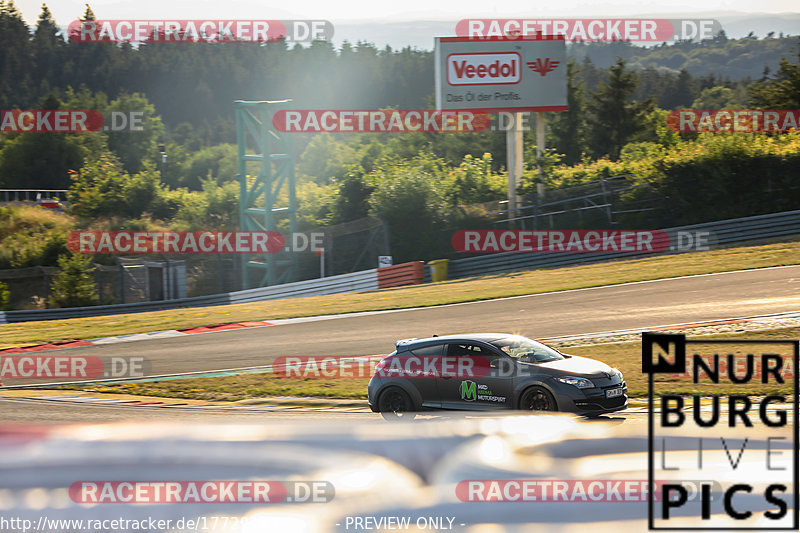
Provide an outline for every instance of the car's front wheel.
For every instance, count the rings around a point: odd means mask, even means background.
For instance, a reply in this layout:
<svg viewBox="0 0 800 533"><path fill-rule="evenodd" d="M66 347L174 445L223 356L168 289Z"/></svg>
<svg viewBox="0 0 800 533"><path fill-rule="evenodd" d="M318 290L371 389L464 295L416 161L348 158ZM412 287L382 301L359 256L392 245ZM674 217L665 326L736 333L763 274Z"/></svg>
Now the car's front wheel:
<svg viewBox="0 0 800 533"><path fill-rule="evenodd" d="M536 386L528 389L523 393L520 403L521 410L538 411L557 411L558 409L554 398L547 390L541 387Z"/></svg>
<svg viewBox="0 0 800 533"><path fill-rule="evenodd" d="M385 420L412 420L415 416L413 409L413 404L409 395L399 387L389 387L381 393L378 403L378 408Z"/></svg>

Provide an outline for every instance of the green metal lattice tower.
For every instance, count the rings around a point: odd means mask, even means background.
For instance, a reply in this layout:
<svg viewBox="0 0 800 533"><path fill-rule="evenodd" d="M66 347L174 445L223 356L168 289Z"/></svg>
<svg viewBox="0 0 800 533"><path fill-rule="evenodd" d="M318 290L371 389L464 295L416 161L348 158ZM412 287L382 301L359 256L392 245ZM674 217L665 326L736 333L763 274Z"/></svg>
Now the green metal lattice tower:
<svg viewBox="0 0 800 533"><path fill-rule="evenodd" d="M235 101L235 105L238 152L238 177L240 185L239 214L241 231L278 231L278 222L288 219L289 240L296 231L296 211L295 170L294 160L288 136L273 129L273 118L276 112L284 108L291 100L275 101ZM280 253L242 256L242 285L244 289L294 281L294 276L297 270L296 254L285 251ZM256 153L248 153L248 147L255 148Z"/></svg>

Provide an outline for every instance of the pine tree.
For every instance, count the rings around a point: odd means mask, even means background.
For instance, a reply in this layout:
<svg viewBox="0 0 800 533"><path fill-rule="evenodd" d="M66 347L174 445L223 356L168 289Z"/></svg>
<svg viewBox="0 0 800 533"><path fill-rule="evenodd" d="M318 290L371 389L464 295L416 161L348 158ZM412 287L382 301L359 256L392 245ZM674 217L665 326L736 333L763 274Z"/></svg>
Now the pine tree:
<svg viewBox="0 0 800 533"><path fill-rule="evenodd" d="M580 71L574 59L569 59L567 66L567 97L568 111L550 114L553 116L550 129L554 140L555 151L565 155L563 162L569 165L573 164L580 160L585 148L586 116L586 107L585 86L578 76Z"/></svg>
<svg viewBox="0 0 800 533"><path fill-rule="evenodd" d="M797 54L798 62L791 62L785 56L780 59L778 71L773 76L754 84L750 88L750 104L760 109L800 109L800 50Z"/></svg>
<svg viewBox="0 0 800 533"><path fill-rule="evenodd" d="M0 102L3 108L14 107L27 107L35 101L35 95L31 94L30 87L31 37L26 23L12 0L6 2L0 1Z"/></svg>
<svg viewBox="0 0 800 533"><path fill-rule="evenodd" d="M636 72L628 70L625 61L619 57L615 64L608 69L608 79L591 95L589 107L590 111L589 134L590 145L595 155L599 157L608 155L612 160L618 159L622 147L635 135L644 129L647 114L655 108L652 98L641 102L629 101L639 82Z"/></svg>
<svg viewBox="0 0 800 533"><path fill-rule="evenodd" d="M46 4L42 4L42 8L32 40L35 80L47 80L50 85L61 86L60 78L63 73L62 67L65 59L66 44L59 34L59 29Z"/></svg>

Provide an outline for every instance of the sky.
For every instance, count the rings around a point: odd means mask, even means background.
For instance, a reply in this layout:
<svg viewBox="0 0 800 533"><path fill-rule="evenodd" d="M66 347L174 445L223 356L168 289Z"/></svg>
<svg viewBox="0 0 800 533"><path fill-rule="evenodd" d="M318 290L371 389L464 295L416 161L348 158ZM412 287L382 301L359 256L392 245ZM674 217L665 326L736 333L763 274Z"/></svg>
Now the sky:
<svg viewBox="0 0 800 533"><path fill-rule="evenodd" d="M640 0L562 0L537 6L532 0L513 0L501 2L489 2L482 0L407 0L388 2L368 2L364 0L292 0L281 6L273 2L271 7L262 0L90 0L89 4L99 19L221 18L228 19L321 19L344 22L368 21L445 20L480 17L500 18L505 17L600 17L646 15L670 15L687 18L697 14L706 15L725 12L764 13L800 13L800 3L796 0L678 0L656 3ZM64 26L84 13L86 0L44 0L58 23ZM41 10L42 0L14 0L28 24L34 24Z"/></svg>

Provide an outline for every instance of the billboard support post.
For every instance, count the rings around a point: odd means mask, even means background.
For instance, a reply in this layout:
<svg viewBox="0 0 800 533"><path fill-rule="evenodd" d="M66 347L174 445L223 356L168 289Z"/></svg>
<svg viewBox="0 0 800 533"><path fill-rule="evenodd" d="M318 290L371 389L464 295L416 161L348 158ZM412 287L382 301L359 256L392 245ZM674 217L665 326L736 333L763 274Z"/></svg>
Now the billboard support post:
<svg viewBox="0 0 800 533"><path fill-rule="evenodd" d="M544 199L544 172L542 162L542 158L544 153L545 141L545 129L546 125L544 112L538 111L536 113L536 150L538 174L537 191L537 197L540 202Z"/></svg>
<svg viewBox="0 0 800 533"><path fill-rule="evenodd" d="M523 164L523 138L522 115L521 111L513 113L513 126L508 128L506 132L506 136L508 183L508 189L507 193L508 203L508 215L509 222L517 216L517 189L521 180Z"/></svg>

